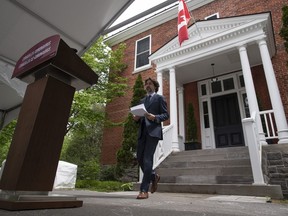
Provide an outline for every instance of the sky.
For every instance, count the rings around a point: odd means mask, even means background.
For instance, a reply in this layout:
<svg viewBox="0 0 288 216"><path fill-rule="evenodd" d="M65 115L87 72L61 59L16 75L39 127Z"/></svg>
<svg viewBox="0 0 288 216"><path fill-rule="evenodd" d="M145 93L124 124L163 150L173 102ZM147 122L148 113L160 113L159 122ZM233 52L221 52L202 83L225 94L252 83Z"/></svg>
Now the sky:
<svg viewBox="0 0 288 216"><path fill-rule="evenodd" d="M117 24L136 15L149 9L167 0L135 0L123 14L117 19L113 25Z"/></svg>

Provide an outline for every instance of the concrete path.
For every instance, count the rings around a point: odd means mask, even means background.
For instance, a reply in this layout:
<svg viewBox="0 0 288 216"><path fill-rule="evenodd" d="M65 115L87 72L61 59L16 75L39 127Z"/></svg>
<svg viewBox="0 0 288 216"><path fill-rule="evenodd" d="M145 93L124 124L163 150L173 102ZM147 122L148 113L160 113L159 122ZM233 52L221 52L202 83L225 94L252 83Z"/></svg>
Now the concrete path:
<svg viewBox="0 0 288 216"><path fill-rule="evenodd" d="M149 199L143 200L137 200L136 197L139 192L134 191L130 192L116 192L110 193L75 190L59 190L57 191L53 191L53 194L70 195L76 196L78 200L83 200L83 207L78 208L58 209L31 210L21 211L12 211L0 210L0 215L3 216L98 216L174 216L178 215L183 216L254 216L288 216L288 204L277 202L268 203L265 197L236 196L197 194L173 193L158 193L150 194Z"/></svg>

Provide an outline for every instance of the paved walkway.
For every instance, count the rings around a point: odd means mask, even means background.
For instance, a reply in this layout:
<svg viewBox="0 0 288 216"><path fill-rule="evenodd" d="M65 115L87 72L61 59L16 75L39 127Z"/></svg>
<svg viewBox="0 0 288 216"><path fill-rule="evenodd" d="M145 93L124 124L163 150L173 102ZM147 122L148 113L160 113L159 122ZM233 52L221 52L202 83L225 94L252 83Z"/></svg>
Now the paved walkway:
<svg viewBox="0 0 288 216"><path fill-rule="evenodd" d="M138 193L134 191L130 192L116 192L110 193L76 190L61 190L57 191L54 191L53 194L70 195L76 196L78 200L83 200L83 206L79 208L55 209L12 211L0 210L0 215L3 216L84 216L155 216L174 216L178 215L183 216L253 216L288 216L288 204L277 202L268 203L267 198L263 197L234 196L220 195L195 194L175 193L155 193L150 195L148 200L137 200L136 197Z"/></svg>

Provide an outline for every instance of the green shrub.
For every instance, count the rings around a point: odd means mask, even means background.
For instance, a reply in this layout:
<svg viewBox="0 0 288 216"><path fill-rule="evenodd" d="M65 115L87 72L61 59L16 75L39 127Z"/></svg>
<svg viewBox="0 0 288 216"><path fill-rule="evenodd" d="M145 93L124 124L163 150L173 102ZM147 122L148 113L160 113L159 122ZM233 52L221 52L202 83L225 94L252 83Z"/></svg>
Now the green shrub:
<svg viewBox="0 0 288 216"><path fill-rule="evenodd" d="M76 185L75 187L79 189L87 189L102 192L122 191L125 189L130 188L127 186L123 187L123 182L113 181L106 181L88 180L78 180L76 181Z"/></svg>

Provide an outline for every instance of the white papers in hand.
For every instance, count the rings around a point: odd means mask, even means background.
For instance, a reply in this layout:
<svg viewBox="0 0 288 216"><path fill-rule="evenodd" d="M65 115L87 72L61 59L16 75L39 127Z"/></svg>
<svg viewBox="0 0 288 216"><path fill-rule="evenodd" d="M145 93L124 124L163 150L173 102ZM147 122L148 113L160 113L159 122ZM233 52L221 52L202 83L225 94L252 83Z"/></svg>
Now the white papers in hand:
<svg viewBox="0 0 288 216"><path fill-rule="evenodd" d="M145 113L147 113L146 109L144 105L145 104L139 104L139 105L131 107L130 110L131 113L136 116L144 116Z"/></svg>

